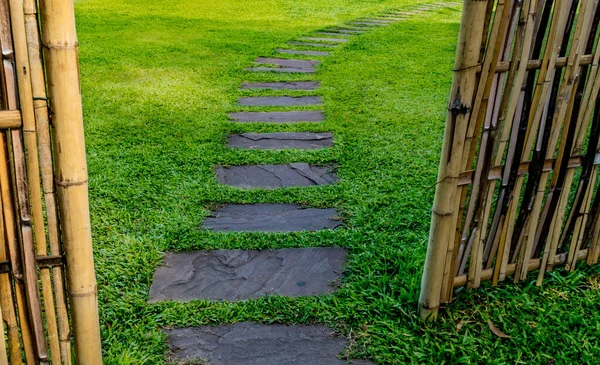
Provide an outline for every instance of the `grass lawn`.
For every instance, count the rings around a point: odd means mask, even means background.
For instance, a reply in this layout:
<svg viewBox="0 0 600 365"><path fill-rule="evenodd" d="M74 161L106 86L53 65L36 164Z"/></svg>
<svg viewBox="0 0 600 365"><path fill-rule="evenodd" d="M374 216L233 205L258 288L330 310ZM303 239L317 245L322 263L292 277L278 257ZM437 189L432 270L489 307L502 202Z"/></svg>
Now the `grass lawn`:
<svg viewBox="0 0 600 365"><path fill-rule="evenodd" d="M408 9L419 0L136 0L79 0L76 4L81 52L81 67L88 150L92 219L99 289L105 364L164 364L167 345L161 328L250 321L266 323L325 323L351 339L351 356L373 359L376 364L552 364L597 364L600 353L600 291L600 267L586 268L575 274L553 273L541 289L528 282L461 293L436 324L422 324L416 312L422 266L424 262L434 188L460 16L457 7L433 12L357 37L324 61L313 79L321 81L327 122L314 125L235 124L227 122L227 112L237 111L237 97L255 95L304 95L308 92L263 92L237 90L243 81L304 80L305 76L251 74L242 70L258 56L270 56L274 48L321 28L389 8ZM164 252L212 249L253 249L342 245L349 249L349 261L342 286L335 295L294 299L273 296L236 303L207 302L146 304L152 275ZM284 234L215 234L200 228L203 219L216 204L263 202L298 203L318 207L339 207L348 228L329 232ZM216 164L291 163L337 164L341 182L333 186L245 191L218 185L212 168ZM229 132L334 131L335 148L321 151L238 151L223 147ZM488 330L488 319L512 338L499 339Z"/></svg>

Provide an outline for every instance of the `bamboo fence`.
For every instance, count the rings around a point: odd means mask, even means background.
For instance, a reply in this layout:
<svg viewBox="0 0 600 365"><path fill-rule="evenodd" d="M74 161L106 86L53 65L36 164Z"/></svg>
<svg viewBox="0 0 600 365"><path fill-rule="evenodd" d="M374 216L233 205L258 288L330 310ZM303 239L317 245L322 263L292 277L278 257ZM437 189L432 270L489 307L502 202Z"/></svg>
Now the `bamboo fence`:
<svg viewBox="0 0 600 365"><path fill-rule="evenodd" d="M0 47L2 52L0 71L0 333L6 337L0 341L0 364L102 364L101 357L96 288L92 251L87 189L87 175L79 82L78 53L72 0L12 0L0 0Z"/></svg>
<svg viewBox="0 0 600 365"><path fill-rule="evenodd" d="M598 174L600 162L600 50L598 46L600 11L597 0L465 0L463 10L453 82L447 117L443 148L433 210L430 238L422 283L420 305L422 318L435 318L440 304L450 302L456 287L478 288L485 280L495 285L508 279L517 282L526 279L531 271L538 270L537 284L541 285L546 272L562 265L572 272L578 263L597 264L600 254L600 200Z"/></svg>

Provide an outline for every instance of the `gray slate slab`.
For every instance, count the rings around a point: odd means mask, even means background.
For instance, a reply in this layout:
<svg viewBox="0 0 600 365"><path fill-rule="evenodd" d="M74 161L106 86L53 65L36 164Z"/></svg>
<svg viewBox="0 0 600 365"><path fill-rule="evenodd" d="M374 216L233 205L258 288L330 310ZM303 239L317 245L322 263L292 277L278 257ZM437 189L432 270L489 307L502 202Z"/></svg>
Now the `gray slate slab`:
<svg viewBox="0 0 600 365"><path fill-rule="evenodd" d="M335 335L331 329L323 326L308 326L264 325L245 322L229 325L224 325L216 327L206 326L191 328L173 329L164 331L168 336L172 359L177 361L202 360L207 361L209 365L343 365L349 363L345 360L341 360L336 357L349 345L347 340ZM352 365L368 365L373 363L363 360L353 360Z"/></svg>
<svg viewBox="0 0 600 365"><path fill-rule="evenodd" d="M278 53L287 54L308 55L311 56L326 56L330 55L330 52L318 51L304 51L298 50L282 49L278 49L276 50Z"/></svg>
<svg viewBox="0 0 600 365"><path fill-rule="evenodd" d="M213 217L206 218L203 224L205 228L217 231L248 232L283 232L314 231L328 229L334 229L342 225L336 209L331 208L327 209L305 208L292 204L236 204L224 206L213 213Z"/></svg>
<svg viewBox="0 0 600 365"><path fill-rule="evenodd" d="M387 26L390 24L384 23L366 22L353 22L352 25L356 25L368 27L373 26Z"/></svg>
<svg viewBox="0 0 600 365"><path fill-rule="evenodd" d="M288 59L270 58L258 57L255 62L261 64L270 64L284 67L297 68L307 68L312 69L320 63L319 61L315 60L298 60Z"/></svg>
<svg viewBox="0 0 600 365"><path fill-rule="evenodd" d="M302 40L320 42L342 43L344 43L348 42L348 39L336 38L331 38L313 37L304 37L300 39Z"/></svg>
<svg viewBox="0 0 600 365"><path fill-rule="evenodd" d="M394 20L384 19L366 19L362 20L365 22L374 23L388 24L395 23L395 21Z"/></svg>
<svg viewBox="0 0 600 365"><path fill-rule="evenodd" d="M301 248L257 251L245 250L226 250L204 251L189 253L170 253L165 256L163 263L155 272L150 292L150 302L169 300L184 302L195 300L213 300L236 301L262 297L268 295L279 295L289 297L311 296L332 293L336 288L331 284L340 278L346 261L346 251L342 248L329 247L331 248Z"/></svg>
<svg viewBox="0 0 600 365"><path fill-rule="evenodd" d="M344 34L361 34L367 32L363 30L353 29L330 29L327 31L331 31Z"/></svg>
<svg viewBox="0 0 600 365"><path fill-rule="evenodd" d="M282 97L244 97L239 99L239 104L246 106L287 106L310 105L317 105L322 104L321 98L316 96L294 97L280 96Z"/></svg>
<svg viewBox="0 0 600 365"><path fill-rule="evenodd" d="M250 133L238 134L229 136L228 145L230 147L236 148L259 149L318 149L331 147L333 138L332 133L286 132L280 132L278 133Z"/></svg>
<svg viewBox="0 0 600 365"><path fill-rule="evenodd" d="M275 89L298 90L315 90L320 86L319 82L307 81L300 81L298 82L248 82L243 84L241 88L244 89Z"/></svg>
<svg viewBox="0 0 600 365"><path fill-rule="evenodd" d="M350 37L353 35L351 34L340 33L330 32L318 32L314 34L318 36L326 36L345 37Z"/></svg>
<svg viewBox="0 0 600 365"><path fill-rule="evenodd" d="M260 122L283 123L308 122L323 122L324 116L322 111L294 111L292 112L241 112L228 114L231 119L238 122Z"/></svg>
<svg viewBox="0 0 600 365"><path fill-rule="evenodd" d="M256 67L254 68L246 68L247 71L258 72L265 72L286 73L315 73L315 69L313 68L302 68L280 67Z"/></svg>
<svg viewBox="0 0 600 365"><path fill-rule="evenodd" d="M290 163L292 164L274 165L231 166L229 167L217 166L215 170L217 178L222 184L247 189L258 188L273 189L282 187L286 187L328 185L336 183L338 180L335 174L331 172L331 167L320 167L314 166L304 163Z"/></svg>
<svg viewBox="0 0 600 365"><path fill-rule="evenodd" d="M294 45L308 47L321 47L332 48L337 47L337 45L320 43L316 43L300 42L288 42L289 45Z"/></svg>

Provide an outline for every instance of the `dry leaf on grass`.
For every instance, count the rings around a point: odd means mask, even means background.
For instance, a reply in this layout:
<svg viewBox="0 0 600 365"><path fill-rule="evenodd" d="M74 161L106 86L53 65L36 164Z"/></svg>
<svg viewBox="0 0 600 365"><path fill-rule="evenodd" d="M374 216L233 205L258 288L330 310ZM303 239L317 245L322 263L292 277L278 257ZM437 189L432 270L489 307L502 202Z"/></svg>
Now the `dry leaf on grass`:
<svg viewBox="0 0 600 365"><path fill-rule="evenodd" d="M488 318L487 322L490 329L495 335L501 338L512 338L498 329L489 318Z"/></svg>

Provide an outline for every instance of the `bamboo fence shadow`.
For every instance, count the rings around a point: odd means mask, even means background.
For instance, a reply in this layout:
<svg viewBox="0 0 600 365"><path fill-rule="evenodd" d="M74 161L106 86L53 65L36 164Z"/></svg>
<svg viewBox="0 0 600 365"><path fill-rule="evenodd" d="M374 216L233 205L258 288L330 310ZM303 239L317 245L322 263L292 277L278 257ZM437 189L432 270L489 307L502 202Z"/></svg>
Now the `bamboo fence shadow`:
<svg viewBox="0 0 600 365"><path fill-rule="evenodd" d="M0 45L2 52L0 73L0 332L5 338L0 340L0 364L101 364L101 357L96 286L92 253L85 152L79 83L78 52L72 0L42 0L39 4L34 0L0 0Z"/></svg>
<svg viewBox="0 0 600 365"><path fill-rule="evenodd" d="M561 264L572 271L578 263L597 264L600 253L600 200L598 174L600 159L600 50L598 46L600 14L599 0L465 0L463 10L454 75L433 212L428 251L422 282L420 305L422 318L436 318L440 304L450 302L455 287L478 288L484 280L496 285L509 278L515 282L525 280L531 271L538 270L537 284L541 285L546 272Z"/></svg>

